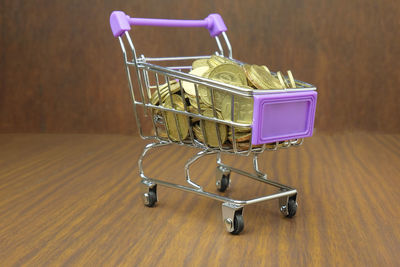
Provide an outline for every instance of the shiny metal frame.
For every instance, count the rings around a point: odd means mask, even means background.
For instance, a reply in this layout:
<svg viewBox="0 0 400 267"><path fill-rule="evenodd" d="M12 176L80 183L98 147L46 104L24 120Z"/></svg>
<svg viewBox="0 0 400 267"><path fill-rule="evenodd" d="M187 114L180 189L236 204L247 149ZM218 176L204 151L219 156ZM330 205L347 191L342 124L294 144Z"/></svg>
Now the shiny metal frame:
<svg viewBox="0 0 400 267"><path fill-rule="evenodd" d="M288 186L269 180L266 174L262 173L258 168L257 154L255 154L253 158L253 166L255 174L250 173L227 165L222 162L220 153L214 150L206 151L208 150L202 150L186 162L185 168L186 180L190 186L180 185L149 177L144 174L143 167L143 161L146 154L152 149L164 146L171 144L167 142L161 142L159 143L151 143L145 146L144 150L139 159L138 163L140 176L146 184L150 182L151 185L158 184L168 187L174 188L194 193L214 199L222 202L226 202L234 205L238 205L242 207L246 205L279 198L293 196L297 194L297 190ZM217 154L217 166L220 166L232 172L234 172L250 178L276 187L280 189L281 192L270 195L247 200L237 200L233 199L209 192L203 190L203 188L195 183L190 179L189 170L190 166L201 157L212 154Z"/></svg>
<svg viewBox="0 0 400 267"><path fill-rule="evenodd" d="M223 219L229 232L233 232L233 218L239 209L241 215L244 205L275 199L279 199L281 212L287 215L287 206L289 198L296 199L297 191L290 187L270 180L258 167L258 154L268 150L275 150L303 144L303 139L289 140L261 146L253 146L249 140L248 148L239 147L235 134L235 127L251 127L251 124L247 124L235 122L234 113L234 106L235 97L244 97L253 99L253 95L260 94L283 92L288 90L295 91L302 91L317 90L313 85L300 81L295 80L297 88L277 90L251 90L192 75L188 73L192 66L182 63L198 59L211 57L209 56L147 58L142 55L138 58L133 43L127 31L125 37L130 49L129 60L123 37L119 37L128 79L128 84L132 100L136 122L140 136L146 140L155 140L155 142L146 145L138 161L140 177L144 186L155 191L155 185L161 185L193 193L223 202ZM228 174L233 172L278 188L278 193L247 200L236 200L203 190L201 186L192 181L189 170L191 165L202 157L213 154L217 157L216 164L219 169ZM145 175L143 169L143 162L145 157L150 150L173 144L194 147L200 149L198 153L188 160L185 166L185 177L188 185L176 184L150 177ZM161 100L160 86L161 82L168 83L168 89L171 93L169 81L174 79L179 82L181 95L184 106L184 110L166 107L162 103L158 105L153 105L150 100L152 93L157 92L159 99ZM233 154L245 156L253 155L253 174L227 165L222 162L221 153ZM217 119L217 112L214 102L214 96L217 91L224 93L227 97L231 97L231 121ZM166 114L164 112L173 112L175 120L175 125L178 130L179 141L172 140L166 130L167 137L161 136L159 131L166 126L166 121L156 113ZM190 82L194 84L198 109L198 113L189 112L182 87L182 81ZM213 117L201 115L200 108L200 100L198 86L207 86L211 97ZM211 121L215 123L218 140L218 147L212 147L207 144L207 138L205 131L204 121ZM220 129L217 124L225 124L232 132L233 139L232 147L222 144ZM154 134L144 134L141 121L143 116L139 116L137 108L143 107L144 117L151 117ZM189 137L183 140L177 117L178 113L186 116L189 126ZM200 142L194 138L194 133L191 125L190 118L196 118L200 120L200 126L205 142ZM243 64L232 57L232 48L225 32L222 33L228 53L229 58ZM217 35L215 38L218 49L217 55L224 55L223 47ZM132 84L131 71L132 67L135 71L138 88L134 88ZM154 64L149 62L165 63L167 67ZM179 62L177 66L171 66L171 62ZM170 93L170 99L173 108L175 106Z"/></svg>

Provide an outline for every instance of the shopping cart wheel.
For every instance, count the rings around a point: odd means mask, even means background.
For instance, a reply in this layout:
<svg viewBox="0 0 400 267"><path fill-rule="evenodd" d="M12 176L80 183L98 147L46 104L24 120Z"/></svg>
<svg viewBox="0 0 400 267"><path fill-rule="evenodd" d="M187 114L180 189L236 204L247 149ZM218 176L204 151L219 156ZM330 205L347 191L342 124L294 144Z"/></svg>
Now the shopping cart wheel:
<svg viewBox="0 0 400 267"><path fill-rule="evenodd" d="M155 192L149 191L151 192L145 193L144 194L144 200L145 198L144 202L145 206L149 207L153 207L157 201L157 197Z"/></svg>
<svg viewBox="0 0 400 267"><path fill-rule="evenodd" d="M296 213L297 212L297 208L298 204L297 203L294 199L290 199L288 203L288 212L287 216L288 218L292 218Z"/></svg>
<svg viewBox="0 0 400 267"><path fill-rule="evenodd" d="M235 214L234 219L234 230L230 233L236 235L240 233L244 228L244 222L243 215L241 214Z"/></svg>
<svg viewBox="0 0 400 267"><path fill-rule="evenodd" d="M225 192L228 187L229 187L230 183L230 170L221 166L218 166L216 169L216 186L219 192Z"/></svg>
<svg viewBox="0 0 400 267"><path fill-rule="evenodd" d="M148 191L143 194L143 201L145 206L149 207L153 207L158 200L157 197L157 188L156 184L149 183L145 182L144 184L143 182L146 191Z"/></svg>
<svg viewBox="0 0 400 267"><path fill-rule="evenodd" d="M296 215L298 205L296 200L297 198L297 194L290 197L283 197L279 199L280 210L283 215L289 218L291 218ZM281 190L282 192L285 190Z"/></svg>
<svg viewBox="0 0 400 267"><path fill-rule="evenodd" d="M226 202L222 204L222 211L223 221L228 232L229 232L236 235L240 233L244 228L243 210L243 206L238 205L231 203Z"/></svg>

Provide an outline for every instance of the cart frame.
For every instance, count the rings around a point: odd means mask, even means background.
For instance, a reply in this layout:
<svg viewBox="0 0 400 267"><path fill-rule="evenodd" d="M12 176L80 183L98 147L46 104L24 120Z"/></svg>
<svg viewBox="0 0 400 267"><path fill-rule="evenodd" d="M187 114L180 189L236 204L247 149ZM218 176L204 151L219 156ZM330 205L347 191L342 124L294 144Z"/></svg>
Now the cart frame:
<svg viewBox="0 0 400 267"><path fill-rule="evenodd" d="M258 155L266 150L272 151L293 146L300 146L303 142L303 138L297 138L256 146L250 143L247 149L239 148L235 135L237 127L252 127L253 123L240 123L235 121L234 102L236 97L252 98L256 95L315 91L316 89L313 85L296 80L297 88L277 90L251 90L192 75L183 71L190 70L191 66L181 64L185 61L211 57L210 56L168 57L149 58L142 55L138 58L132 40L129 35L130 25L205 27L210 31L210 35L215 39L218 50L217 55L224 56L224 51L219 36L223 36L224 44L228 51L228 58L242 64L243 63L232 58L232 47L226 33L226 27L221 17L217 14L212 14L203 20L191 21L131 18L120 11L114 11L111 16L110 21L114 36L118 38L122 49L135 118L140 136L146 140L154 140L154 142L146 145L138 160L139 172L144 190L143 199L146 206L153 207L158 200L157 193L157 185L160 185L193 193L223 202L222 207L222 215L227 231L233 234L239 234L244 228L243 213L243 206L273 199L278 199L281 213L287 217L293 217L297 209L297 190L269 179L266 174L259 170L258 163ZM221 192L225 191L230 185L230 173L233 172L255 180L275 187L279 189L277 193L246 200L237 200L204 190L201 186L193 182L190 176L190 166L204 156L216 154L216 188ZM172 183L144 175L143 164L146 155L152 150L173 144L194 147L200 149L198 153L188 160L185 166L186 185ZM222 153L244 156L253 155L253 174L224 164L221 157ZM231 97L231 120L223 120L217 117L217 110L214 104L214 93L223 92L227 97ZM161 135L159 125L166 125L163 116L153 115L158 112L165 115L165 111L173 113L180 140L174 140L166 130L167 137ZM198 113L189 112L185 101L182 86L182 81L194 83L198 109ZM199 86L205 86L209 89L214 117L201 115L200 108ZM161 76L167 84L172 108L161 105L156 105L151 102L150 96L156 92L161 102L160 85ZM174 109L170 83L174 79L179 82L180 91L184 105L184 110ZM204 121L210 121L215 123L218 140L218 146L209 146L205 132ZM223 144L218 124L223 124L231 129L233 138L232 147L228 147ZM141 117L137 109L140 105L145 116L151 116L152 126L155 134L145 134L142 128ZM190 118L200 119L201 130L205 140L201 142L195 139ZM190 125L188 138L182 138L177 116L184 115ZM134 68L138 85L136 89L132 86L131 68ZM164 67L149 62L166 63L179 62L179 66L170 66ZM126 41L130 50L130 59L125 45ZM150 75L154 75L152 82Z"/></svg>

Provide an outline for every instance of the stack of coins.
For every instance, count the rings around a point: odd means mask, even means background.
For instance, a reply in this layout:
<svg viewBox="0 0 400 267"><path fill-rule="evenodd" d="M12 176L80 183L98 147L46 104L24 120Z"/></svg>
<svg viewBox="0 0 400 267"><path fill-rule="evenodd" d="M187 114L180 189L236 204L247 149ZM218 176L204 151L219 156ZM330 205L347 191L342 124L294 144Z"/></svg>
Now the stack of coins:
<svg viewBox="0 0 400 267"><path fill-rule="evenodd" d="M253 98L236 95L216 89L186 81L181 81L184 96L177 80L172 80L160 86L152 95L150 101L154 105L161 105L165 107L183 111L186 107L188 112L226 121L232 121L245 124L251 124L253 116ZM296 84L291 71L285 78L280 71L273 75L266 66L240 64L230 59L215 55L207 59L198 59L193 62L190 74L214 80L227 84L248 89L259 90L272 89L296 88ZM189 127L191 127L195 138L211 147L230 146L235 142L239 149L248 149L251 144L251 127L227 127L227 125L193 117L188 118L184 115L164 111L162 115L166 124L166 135L173 141L185 140L189 135Z"/></svg>
<svg viewBox="0 0 400 267"><path fill-rule="evenodd" d="M163 105L165 108L178 110L183 112L185 109L185 98L178 94L180 91L180 84L175 80L171 80L164 84L159 86L158 89L153 92L150 99L150 103L154 105ZM162 116L164 120L166 128L166 132L159 128L158 131L158 135L163 138L169 138L174 141L185 140L188 136L189 129L190 125L189 124L186 116L182 114L176 114L172 112L162 112L158 110L153 110L153 116Z"/></svg>

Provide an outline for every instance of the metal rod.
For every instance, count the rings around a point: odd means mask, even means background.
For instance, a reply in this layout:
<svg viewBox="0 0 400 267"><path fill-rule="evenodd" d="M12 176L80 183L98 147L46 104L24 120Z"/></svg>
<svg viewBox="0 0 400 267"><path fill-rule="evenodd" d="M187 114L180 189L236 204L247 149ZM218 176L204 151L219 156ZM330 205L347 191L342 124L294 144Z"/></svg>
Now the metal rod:
<svg viewBox="0 0 400 267"><path fill-rule="evenodd" d="M185 94L182 86L182 82L183 81L179 80L180 91L183 104L184 104L184 108L185 112L188 112L187 104L185 98ZM190 139L193 145L194 141L194 135L189 116L185 116L187 120L188 126L189 124L189 131Z"/></svg>
<svg viewBox="0 0 400 267"><path fill-rule="evenodd" d="M136 103L135 98L134 90L133 89L131 77L127 58L127 54L124 43L121 37L118 37L120 42L121 48L123 53L125 69L127 74L128 84L128 86L130 93L131 96L134 113L139 134L141 137L141 138L145 139L145 137L142 132L142 129L139 117L137 111ZM132 48L134 52L134 47L132 47ZM137 72L138 74L138 70L137 68Z"/></svg>
<svg viewBox="0 0 400 267"><path fill-rule="evenodd" d="M200 123L200 129L201 129L204 141L204 145L208 148L209 148L208 144L208 140L206 134L205 127L204 123L205 124L204 120L201 119L199 123ZM194 84L195 88L196 102L197 106L197 110L198 114L201 114L200 102L198 88L197 84ZM208 117L201 115L201 117L206 118L204 119L209 119ZM208 88L205 89L208 90Z"/></svg>
<svg viewBox="0 0 400 267"><path fill-rule="evenodd" d="M232 171L241 175L246 176L250 178L254 179L258 181L272 185L281 189L291 190L294 189L290 187L268 179L265 179L257 175L238 169L235 168L222 163L218 163L218 165L228 169Z"/></svg>
<svg viewBox="0 0 400 267"><path fill-rule="evenodd" d="M143 160L146 155L148 152L150 150L157 147L165 146L170 144L171 143L164 142L160 142L158 143L151 143L145 146L141 155L139 158L138 163L139 168L139 172L140 176L142 176L144 175L143 168Z"/></svg>
<svg viewBox="0 0 400 267"><path fill-rule="evenodd" d="M218 118L215 106L216 106L215 104L214 93L214 89L212 88L210 88L211 96L211 100L212 106L211 104L213 115L214 118ZM220 149L222 149L222 144L221 135L218 123L215 123L215 127L217 135L218 143L219 150Z"/></svg>
<svg viewBox="0 0 400 267"><path fill-rule="evenodd" d="M147 57L144 59L148 62L166 61L172 61L189 60L193 60L205 58L209 58L211 56L207 55L205 56L195 56L177 57L159 57L153 58Z"/></svg>
<svg viewBox="0 0 400 267"><path fill-rule="evenodd" d="M224 55L223 49L220 41L218 36L215 36L215 38L219 51L222 56Z"/></svg>
<svg viewBox="0 0 400 267"><path fill-rule="evenodd" d="M177 110L177 104L176 106L173 100L172 94L170 86L170 81L168 76L165 76L167 81L167 85L169 94L169 96L171 103L171 109L173 110ZM180 143L182 143L183 139L182 133L180 129L180 125L178 121L177 114L175 113L173 113L175 124L176 128L178 132L178 135ZM169 127L171 127L170 125Z"/></svg>
<svg viewBox="0 0 400 267"><path fill-rule="evenodd" d="M253 156L253 166L254 170L258 176L264 178L262 179L267 179L267 174L264 173L259 170L258 165L258 156L259 155L255 154Z"/></svg>
<svg viewBox="0 0 400 267"><path fill-rule="evenodd" d="M161 109L162 111L163 116L165 124L167 136L169 140L172 140L168 129L170 126L169 127L166 117L167 119L167 111L171 111L174 109L166 108L165 109L164 104L161 97L160 91L158 91L159 98L159 102L160 106L164 109ZM164 77L166 84L168 81L165 75ZM157 107L156 105L155 107Z"/></svg>
<svg viewBox="0 0 400 267"><path fill-rule="evenodd" d="M233 59L231 58L233 58L232 55L232 47L229 41L227 34L224 32L222 32L222 35L225 41L226 45L228 49L228 54L229 58Z"/></svg>
<svg viewBox="0 0 400 267"><path fill-rule="evenodd" d="M151 109L151 119L154 131L156 135L156 137L159 137L158 127L156 126L155 119L156 114L154 114L154 109ZM156 72L155 75L156 85L157 89L159 87L158 82L158 78ZM151 95L149 98L149 102L151 102Z"/></svg>
<svg viewBox="0 0 400 267"><path fill-rule="evenodd" d="M189 159L185 165L185 174L186 180L190 185L194 187L198 190L202 191L203 190L202 187L195 183L191 181L190 176L189 169L192 164L203 156L212 154L216 153L216 151L204 150L199 152L196 155Z"/></svg>

